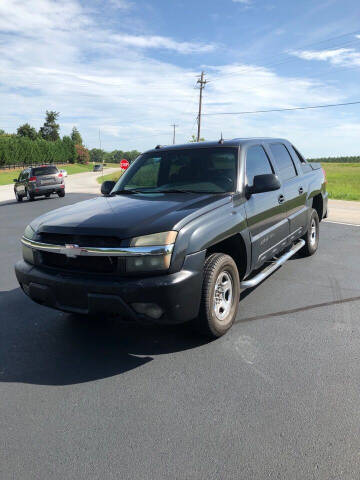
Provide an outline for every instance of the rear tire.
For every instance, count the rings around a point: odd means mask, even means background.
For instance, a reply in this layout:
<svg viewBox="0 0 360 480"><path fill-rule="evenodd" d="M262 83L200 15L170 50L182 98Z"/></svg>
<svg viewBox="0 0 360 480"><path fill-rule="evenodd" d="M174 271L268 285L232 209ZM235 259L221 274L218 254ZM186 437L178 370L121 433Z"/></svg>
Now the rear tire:
<svg viewBox="0 0 360 480"><path fill-rule="evenodd" d="M15 191L15 197L17 201L18 202L22 202L23 198L23 197L19 195L17 191Z"/></svg>
<svg viewBox="0 0 360 480"><path fill-rule="evenodd" d="M305 241L305 245L301 251L304 256L311 256L317 251L319 242L319 218L316 210L312 209L309 221L308 229L306 234L302 237Z"/></svg>
<svg viewBox="0 0 360 480"><path fill-rule="evenodd" d="M62 191L58 191L57 193L60 198L65 197L65 190L60 190Z"/></svg>
<svg viewBox="0 0 360 480"><path fill-rule="evenodd" d="M225 334L231 327L234 322L238 310L240 293L240 281L237 267L233 259L228 255L220 253L216 253L209 256L205 261L204 270L202 294L199 316L195 321L196 328L210 338L217 338Z"/></svg>
<svg viewBox="0 0 360 480"><path fill-rule="evenodd" d="M28 201L33 201L35 197L34 196L34 195L30 193L28 189L26 189L26 196Z"/></svg>
<svg viewBox="0 0 360 480"><path fill-rule="evenodd" d="M49 193L45 195L46 198L50 198L50 195L52 194Z"/></svg>

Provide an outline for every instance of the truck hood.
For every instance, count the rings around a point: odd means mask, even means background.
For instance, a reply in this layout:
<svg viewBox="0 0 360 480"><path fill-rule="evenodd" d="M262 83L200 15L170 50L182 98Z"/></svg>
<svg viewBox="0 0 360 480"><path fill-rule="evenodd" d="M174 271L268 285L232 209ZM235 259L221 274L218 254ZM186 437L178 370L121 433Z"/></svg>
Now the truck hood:
<svg viewBox="0 0 360 480"><path fill-rule="evenodd" d="M57 209L47 213L39 217L30 224L34 230L40 232L72 234L95 235L115 235L121 238L130 238L136 236L172 230L177 230L193 219L230 201L232 195L226 194L217 195L212 194L176 193L157 194L129 194L110 197L99 197Z"/></svg>

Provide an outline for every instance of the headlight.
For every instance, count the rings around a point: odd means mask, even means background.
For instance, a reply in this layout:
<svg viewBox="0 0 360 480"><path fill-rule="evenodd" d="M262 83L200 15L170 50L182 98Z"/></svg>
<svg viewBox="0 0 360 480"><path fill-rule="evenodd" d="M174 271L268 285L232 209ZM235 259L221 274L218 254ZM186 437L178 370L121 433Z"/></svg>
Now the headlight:
<svg viewBox="0 0 360 480"><path fill-rule="evenodd" d="M36 234L36 233L30 225L28 225L25 229L23 236L26 238L31 240L35 238Z"/></svg>
<svg viewBox="0 0 360 480"><path fill-rule="evenodd" d="M153 234L132 238L130 245L135 247L146 246L156 246L167 245L175 243L177 235L177 231L167 231L169 232L164 232Z"/></svg>
<svg viewBox="0 0 360 480"><path fill-rule="evenodd" d="M126 258L126 272L159 272L169 270L171 259L171 253L165 253L162 255L153 255L135 256ZM132 247L163 246L174 244L177 236L177 231L170 231L137 237L131 239L130 244Z"/></svg>

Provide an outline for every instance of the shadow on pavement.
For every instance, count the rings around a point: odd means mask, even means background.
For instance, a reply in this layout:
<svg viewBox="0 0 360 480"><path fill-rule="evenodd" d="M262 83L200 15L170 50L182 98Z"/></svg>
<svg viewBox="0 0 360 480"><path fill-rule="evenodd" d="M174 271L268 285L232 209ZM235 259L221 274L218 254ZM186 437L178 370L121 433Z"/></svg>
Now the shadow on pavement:
<svg viewBox="0 0 360 480"><path fill-rule="evenodd" d="M114 319L78 319L74 316L55 311L35 304L18 289L0 293L0 382L18 382L43 385L70 385L109 377L129 371L153 360L152 356L191 349L207 342L185 325L157 327L147 327L140 325L125 325Z"/></svg>
<svg viewBox="0 0 360 480"><path fill-rule="evenodd" d="M29 201L25 199L21 202L17 202L15 198L10 200L0 201L0 207L7 207L11 206L19 208L28 208L32 206L41 204L42 206L46 205L45 209L46 208L51 208L53 205L53 209L58 208L64 205L69 204L69 199L71 204L75 201L80 201L88 199L98 195L91 193L86 193L68 192L65 197L59 198L57 194L53 194L48 198L44 196L36 197L33 201Z"/></svg>

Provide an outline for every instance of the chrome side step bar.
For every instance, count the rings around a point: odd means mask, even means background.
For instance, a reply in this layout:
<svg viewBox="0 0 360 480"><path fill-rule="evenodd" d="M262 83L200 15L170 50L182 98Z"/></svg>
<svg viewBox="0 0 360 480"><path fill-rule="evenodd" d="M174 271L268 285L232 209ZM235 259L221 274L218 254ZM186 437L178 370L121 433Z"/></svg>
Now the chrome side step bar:
<svg viewBox="0 0 360 480"><path fill-rule="evenodd" d="M273 263L267 267L255 276L248 280L242 281L240 285L241 289L251 288L256 286L276 270L282 265L305 245L305 241L301 238L292 248Z"/></svg>

